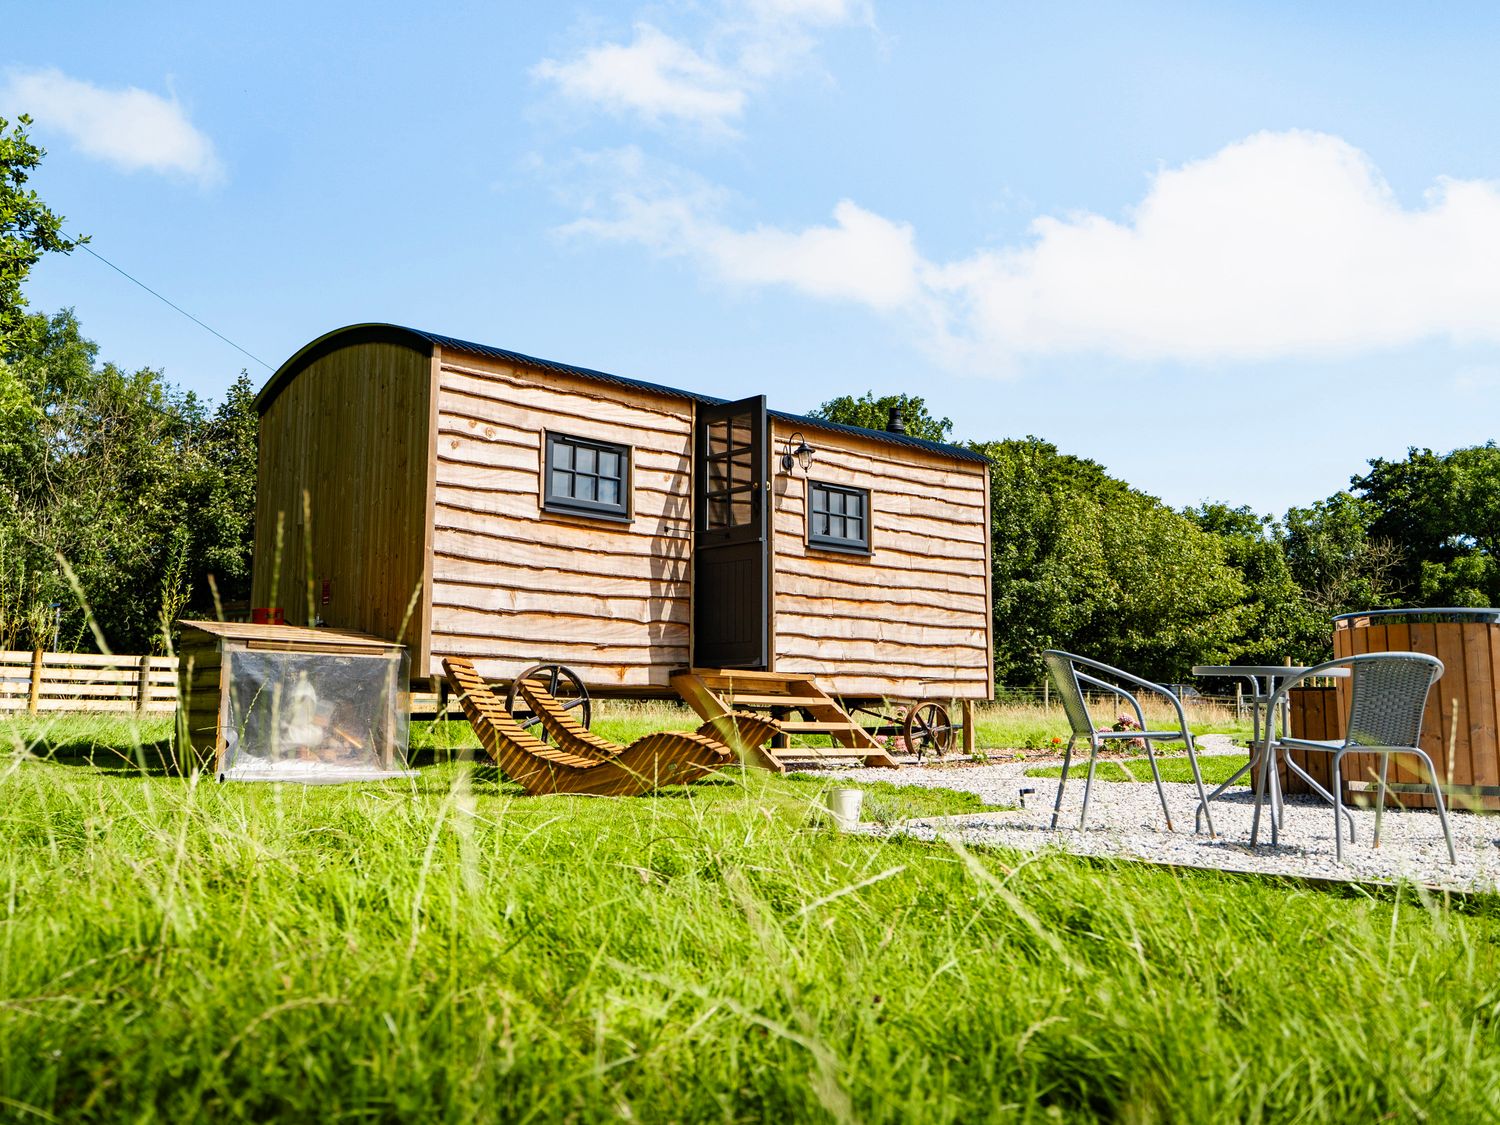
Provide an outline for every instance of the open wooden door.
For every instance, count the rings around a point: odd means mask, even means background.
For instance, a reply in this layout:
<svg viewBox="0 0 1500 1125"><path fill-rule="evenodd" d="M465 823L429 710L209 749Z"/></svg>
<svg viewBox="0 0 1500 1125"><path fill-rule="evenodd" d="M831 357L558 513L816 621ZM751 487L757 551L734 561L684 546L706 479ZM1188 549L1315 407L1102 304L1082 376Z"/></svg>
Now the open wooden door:
<svg viewBox="0 0 1500 1125"><path fill-rule="evenodd" d="M694 440L694 502L692 663L695 667L766 669L769 663L769 435L764 395L719 406L698 406Z"/></svg>

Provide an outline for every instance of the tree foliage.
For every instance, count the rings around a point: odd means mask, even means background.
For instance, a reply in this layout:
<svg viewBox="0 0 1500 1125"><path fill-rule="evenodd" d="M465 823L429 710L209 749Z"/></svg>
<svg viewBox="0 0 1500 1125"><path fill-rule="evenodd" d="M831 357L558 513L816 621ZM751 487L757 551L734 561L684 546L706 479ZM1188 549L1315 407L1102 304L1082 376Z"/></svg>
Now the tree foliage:
<svg viewBox="0 0 1500 1125"><path fill-rule="evenodd" d="M1032 683L1039 673L1038 652L1047 647L1069 648L1164 679L1180 679L1194 663L1229 658L1244 616L1242 580L1227 561L1224 543L1186 517L1109 476L1096 463L1059 453L1054 445L1034 438L974 444L991 465L992 576L997 680Z"/></svg>
<svg viewBox="0 0 1500 1125"><path fill-rule="evenodd" d="M44 254L50 252L68 253L86 239L70 240L63 233L64 218L51 210L27 184L31 174L40 164L46 151L32 143L26 130L31 123L29 116L20 115L14 124L0 116L0 341L5 340L19 325L25 310L22 286L31 269ZM4 391L0 389L0 410L4 410Z"/></svg>
<svg viewBox="0 0 1500 1125"><path fill-rule="evenodd" d="M1390 580L1403 599L1413 604L1444 606L1500 606L1500 449L1492 442L1485 445L1456 450L1444 455L1412 447L1403 461L1371 460L1369 473L1350 482L1366 508L1370 539L1390 545Z"/></svg>
<svg viewBox="0 0 1500 1125"><path fill-rule="evenodd" d="M1205 504L1183 513L1223 544L1225 561L1238 574L1245 590L1238 632L1229 646L1234 659L1247 663L1280 663L1289 658L1302 663L1314 662L1328 655L1327 614L1321 614L1294 577L1286 553L1282 528L1271 517L1257 514L1247 506L1232 508L1222 504Z"/></svg>
<svg viewBox="0 0 1500 1125"><path fill-rule="evenodd" d="M244 376L212 414L194 394L177 391L152 368L131 372L97 360L98 346L84 338L70 309L50 317L28 316L0 353L0 647L52 646L58 608L63 646L75 645L86 637L85 601L111 647L139 652L166 646L163 622L173 620L193 595L207 599L206 574L219 573L234 591L248 583L254 480L254 417Z"/></svg>
<svg viewBox="0 0 1500 1125"><path fill-rule="evenodd" d="M892 408L899 408L906 431L910 436L937 442L947 442L953 426L951 419L933 417L922 397L902 394L895 394L876 397L872 390L857 398L847 395L828 400L810 412L810 416L842 424L877 430L886 430Z"/></svg>

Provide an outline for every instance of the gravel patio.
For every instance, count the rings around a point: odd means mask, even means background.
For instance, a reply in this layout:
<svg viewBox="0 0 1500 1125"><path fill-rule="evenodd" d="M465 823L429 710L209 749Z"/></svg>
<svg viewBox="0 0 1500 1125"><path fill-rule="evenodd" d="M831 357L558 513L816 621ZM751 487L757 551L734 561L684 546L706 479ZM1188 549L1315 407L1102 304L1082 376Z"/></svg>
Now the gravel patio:
<svg viewBox="0 0 1500 1125"><path fill-rule="evenodd" d="M1048 829L1058 780L1027 776L1027 770L1061 762L1032 760L977 764L906 765L898 774L886 769L818 769L817 774L854 783L880 781L974 792L988 803L1013 807L978 814L907 820L895 825L865 824L858 830L876 835L902 833L921 839L952 838L968 844L1001 846L1033 851L1052 847L1074 853L1249 873L1364 882L1411 882L1445 890L1494 893L1500 890L1500 817L1450 810L1457 864L1449 864L1438 818L1433 811L1388 809L1383 820L1381 847L1371 847L1374 809L1351 809L1357 830L1354 844L1345 843L1345 863L1335 863L1331 806L1311 797L1289 797L1279 845L1269 846L1269 826L1263 816L1261 842L1254 850L1248 844L1253 805L1250 789L1236 787L1211 804L1218 838L1193 833L1196 793L1192 784L1164 783L1176 831L1168 832L1155 788L1150 782L1095 782L1087 829L1077 830L1083 794L1082 769L1070 774L1058 831ZM1200 756L1228 751L1228 739L1209 736L1200 741ZM1021 788L1033 790L1020 808Z"/></svg>

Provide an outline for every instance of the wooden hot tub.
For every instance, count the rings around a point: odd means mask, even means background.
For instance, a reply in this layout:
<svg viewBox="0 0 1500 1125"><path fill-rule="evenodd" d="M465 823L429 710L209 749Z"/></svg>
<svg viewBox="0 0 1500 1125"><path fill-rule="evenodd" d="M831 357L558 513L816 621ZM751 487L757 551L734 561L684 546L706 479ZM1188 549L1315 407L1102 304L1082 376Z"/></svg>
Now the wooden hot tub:
<svg viewBox="0 0 1500 1125"><path fill-rule="evenodd" d="M1443 608L1369 611L1335 617L1333 643L1335 657L1385 651L1415 651L1437 656L1445 666L1444 676L1433 686L1423 719L1421 744L1436 766L1442 786L1455 807L1500 809L1500 739L1497 735L1497 718L1500 714L1500 609ZM1390 762L1391 799L1409 806L1431 805L1417 790L1419 779L1411 757L1397 757ZM1373 791L1378 759L1372 755L1352 754L1345 758L1346 795L1352 799ZM1342 738L1349 707L1349 685L1347 681L1323 692L1336 693L1337 709L1323 737ZM1326 763L1327 755L1311 755Z"/></svg>

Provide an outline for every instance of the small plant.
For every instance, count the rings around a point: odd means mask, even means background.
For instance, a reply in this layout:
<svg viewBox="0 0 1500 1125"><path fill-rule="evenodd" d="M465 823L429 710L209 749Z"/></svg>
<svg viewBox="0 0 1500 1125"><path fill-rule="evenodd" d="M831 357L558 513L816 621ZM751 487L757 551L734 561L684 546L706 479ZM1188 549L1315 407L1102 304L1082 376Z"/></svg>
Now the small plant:
<svg viewBox="0 0 1500 1125"><path fill-rule="evenodd" d="M1142 729L1141 724L1131 716L1121 713L1114 724L1110 727L1098 728L1100 733L1138 731ZM1121 749L1137 750L1146 748L1144 740L1139 738L1125 740L1119 740L1118 744Z"/></svg>
<svg viewBox="0 0 1500 1125"><path fill-rule="evenodd" d="M1061 753L1066 745L1065 740L1059 736L1052 736L1028 734L1021 739L1021 749L1027 751L1044 751Z"/></svg>

